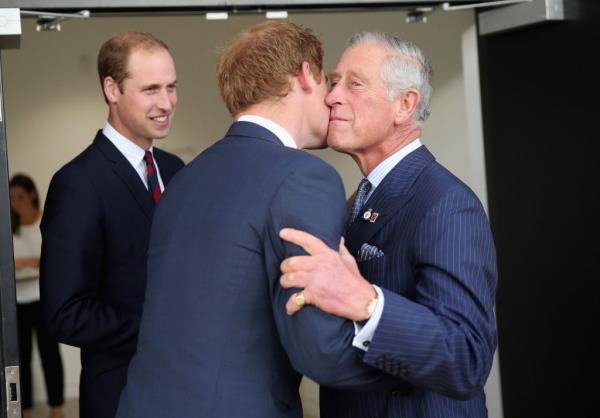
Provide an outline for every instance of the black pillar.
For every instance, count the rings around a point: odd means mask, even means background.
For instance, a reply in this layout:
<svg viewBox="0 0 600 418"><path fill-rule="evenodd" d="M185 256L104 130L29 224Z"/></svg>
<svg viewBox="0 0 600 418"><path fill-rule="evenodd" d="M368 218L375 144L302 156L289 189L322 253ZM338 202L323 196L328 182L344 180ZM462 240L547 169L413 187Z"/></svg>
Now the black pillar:
<svg viewBox="0 0 600 418"><path fill-rule="evenodd" d="M505 418L581 418L598 416L596 363L599 351L592 342L600 331L598 309L600 302L597 284L600 280L600 154L600 77L599 52L600 16L592 9L594 1L567 2L581 7L578 19L513 30L480 38L482 97L490 217L497 247L500 274L497 301L500 365Z"/></svg>

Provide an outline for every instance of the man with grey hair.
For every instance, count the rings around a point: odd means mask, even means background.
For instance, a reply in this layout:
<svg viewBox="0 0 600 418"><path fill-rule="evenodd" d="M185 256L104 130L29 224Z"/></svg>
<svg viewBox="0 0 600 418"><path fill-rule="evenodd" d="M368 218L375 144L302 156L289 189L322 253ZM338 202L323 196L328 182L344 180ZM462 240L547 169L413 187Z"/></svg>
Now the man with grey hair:
<svg viewBox="0 0 600 418"><path fill-rule="evenodd" d="M304 248L310 255L287 258L282 264L281 286L300 289L287 300L288 314L294 314L308 304L355 322L356 334L352 344L364 353L363 362L403 381L405 388L391 392L360 392L321 387L321 418L368 417L487 417L483 386L489 374L496 345L496 330L493 309L497 279L495 252L488 220L479 200L469 188L438 163L420 140L422 124L429 114L432 70L424 54L414 45L384 33L362 33L352 37L331 76L331 90L325 100L331 108L328 143L334 149L352 156L364 176L356 192L345 236L346 246L342 245L339 252L332 250L315 237L295 229L282 229L281 237Z"/></svg>

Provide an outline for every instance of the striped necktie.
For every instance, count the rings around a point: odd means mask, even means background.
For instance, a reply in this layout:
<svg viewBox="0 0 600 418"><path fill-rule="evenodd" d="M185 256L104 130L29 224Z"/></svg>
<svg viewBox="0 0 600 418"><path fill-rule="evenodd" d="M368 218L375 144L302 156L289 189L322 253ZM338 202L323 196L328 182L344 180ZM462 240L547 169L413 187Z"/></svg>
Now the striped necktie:
<svg viewBox="0 0 600 418"><path fill-rule="evenodd" d="M371 184L366 177L361 180L356 193L354 202L352 208L350 219L348 225L352 224L357 217L361 209L365 203L368 195L371 188Z"/></svg>
<svg viewBox="0 0 600 418"><path fill-rule="evenodd" d="M144 155L144 159L146 163L147 173L147 183L151 198L155 205L159 202L161 195L161 191L157 173L153 157L151 151L147 150Z"/></svg>

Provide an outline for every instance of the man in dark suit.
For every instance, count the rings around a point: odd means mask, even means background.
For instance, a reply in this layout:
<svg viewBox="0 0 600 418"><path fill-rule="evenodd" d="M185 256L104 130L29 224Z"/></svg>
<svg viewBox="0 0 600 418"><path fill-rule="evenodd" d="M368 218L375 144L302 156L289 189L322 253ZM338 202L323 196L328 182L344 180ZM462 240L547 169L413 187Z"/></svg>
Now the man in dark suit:
<svg viewBox="0 0 600 418"><path fill-rule="evenodd" d="M165 186L184 164L178 157L153 147L153 140L168 136L177 100L175 67L166 44L149 34L128 32L112 38L103 44L98 56L98 71L105 99L109 109L108 120L89 147L55 174L49 188L41 227L43 238L41 262L41 298L50 331L60 342L81 348L80 418L112 418L115 413L120 393L125 384L127 367L135 350L146 280L146 259L151 223L155 206Z"/></svg>
<svg viewBox="0 0 600 418"><path fill-rule="evenodd" d="M496 345L496 330L493 308L497 278L494 247L488 222L481 203L470 189L439 164L420 141L421 125L429 113L431 69L424 54L414 45L383 33L361 33L352 38L331 76L332 87L326 101L332 107L328 136L329 146L353 156L365 178L357 190L345 237L348 249L336 253L315 237L298 230L282 230L281 237L304 247L312 256L293 257L282 263L281 285L305 289L290 297L287 306L289 314L304 310L303 305L314 304L325 311L357 321L357 333L352 344L364 351L364 363L406 382L406 387L399 391L361 392L321 386L321 414L323 418L375 417L430 418L487 416L483 386L489 374Z"/></svg>
<svg viewBox="0 0 600 418"><path fill-rule="evenodd" d="M229 110L235 119L225 137L192 161L169 186L154 219L149 252L149 276L137 350L131 364L117 414L117 418L185 417L226 418L282 418L303 416L298 390L301 373L330 386L380 389L393 379L363 363L359 352L349 344L354 333L353 323L310 307L295 317L286 316L285 305L293 291L279 287L279 265L284 258L302 252L298 247L281 242L277 232L285 225L308 230L337 250L344 223L345 202L342 183L334 169L321 160L296 148L323 147L330 113L324 101L327 89L322 67L322 46L310 30L285 22L265 22L243 32L223 50L218 66L219 88Z"/></svg>

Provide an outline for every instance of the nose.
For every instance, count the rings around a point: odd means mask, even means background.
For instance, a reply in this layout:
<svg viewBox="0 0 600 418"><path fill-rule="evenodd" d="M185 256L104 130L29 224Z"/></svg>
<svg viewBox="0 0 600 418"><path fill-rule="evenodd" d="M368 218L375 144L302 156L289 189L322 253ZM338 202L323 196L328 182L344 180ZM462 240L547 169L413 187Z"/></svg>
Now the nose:
<svg viewBox="0 0 600 418"><path fill-rule="evenodd" d="M171 92L167 90L162 90L158 98L157 106L163 111L172 111L175 106L177 99L176 92Z"/></svg>
<svg viewBox="0 0 600 418"><path fill-rule="evenodd" d="M341 104L341 96L339 90L339 84L337 84L332 87L330 91L327 95L325 99L325 101L328 106L332 107L337 104Z"/></svg>

